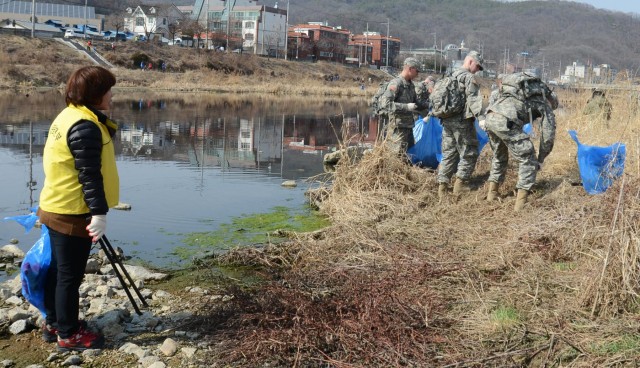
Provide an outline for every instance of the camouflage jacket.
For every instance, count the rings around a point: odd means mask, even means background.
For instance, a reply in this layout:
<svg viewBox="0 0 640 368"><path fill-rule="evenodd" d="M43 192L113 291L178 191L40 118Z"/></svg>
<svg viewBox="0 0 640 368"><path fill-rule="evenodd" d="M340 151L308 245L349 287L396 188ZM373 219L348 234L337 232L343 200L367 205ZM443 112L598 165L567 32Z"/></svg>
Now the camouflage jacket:
<svg viewBox="0 0 640 368"><path fill-rule="evenodd" d="M413 82L405 80L401 75L390 81L380 99L380 104L387 113L389 117L390 121L395 121L399 124L409 125L413 126L415 120L413 111L408 110L408 103L416 103L417 107L416 112L424 109L428 106L425 101L419 101L415 89Z"/></svg>
<svg viewBox="0 0 640 368"><path fill-rule="evenodd" d="M466 100L464 111L459 118L466 119L474 118L482 115L482 97L480 94L480 87L475 78L474 74L463 68L459 68L451 74L456 78L461 86L464 86ZM452 117L457 119L459 117Z"/></svg>

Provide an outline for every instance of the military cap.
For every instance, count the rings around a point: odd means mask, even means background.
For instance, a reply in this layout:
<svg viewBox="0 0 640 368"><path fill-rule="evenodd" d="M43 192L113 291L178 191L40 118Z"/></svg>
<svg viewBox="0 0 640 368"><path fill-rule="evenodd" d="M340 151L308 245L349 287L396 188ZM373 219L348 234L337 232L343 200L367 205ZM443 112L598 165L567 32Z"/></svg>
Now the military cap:
<svg viewBox="0 0 640 368"><path fill-rule="evenodd" d="M419 72L421 72L421 66L420 62L416 59L411 57L409 57L405 59L404 64L410 67L417 68L415 69Z"/></svg>
<svg viewBox="0 0 640 368"><path fill-rule="evenodd" d="M478 52L474 50L475 51L470 51L466 56L474 60L479 66L480 70L483 70L484 59L483 58Z"/></svg>

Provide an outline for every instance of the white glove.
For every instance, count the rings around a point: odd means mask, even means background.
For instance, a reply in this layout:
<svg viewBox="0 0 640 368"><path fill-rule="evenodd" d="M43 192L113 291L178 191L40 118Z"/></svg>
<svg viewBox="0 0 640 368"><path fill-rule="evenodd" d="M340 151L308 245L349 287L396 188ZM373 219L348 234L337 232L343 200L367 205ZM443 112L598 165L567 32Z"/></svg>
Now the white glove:
<svg viewBox="0 0 640 368"><path fill-rule="evenodd" d="M416 103L408 103L407 105L407 109L410 111L412 111L416 110L417 106Z"/></svg>
<svg viewBox="0 0 640 368"><path fill-rule="evenodd" d="M486 131L486 122L483 118L483 120L479 120L479 122L478 123L480 128L484 131Z"/></svg>
<svg viewBox="0 0 640 368"><path fill-rule="evenodd" d="M106 215L95 215L91 217L90 224L86 228L88 231L90 236L92 236L92 242L96 242L105 234L106 230Z"/></svg>

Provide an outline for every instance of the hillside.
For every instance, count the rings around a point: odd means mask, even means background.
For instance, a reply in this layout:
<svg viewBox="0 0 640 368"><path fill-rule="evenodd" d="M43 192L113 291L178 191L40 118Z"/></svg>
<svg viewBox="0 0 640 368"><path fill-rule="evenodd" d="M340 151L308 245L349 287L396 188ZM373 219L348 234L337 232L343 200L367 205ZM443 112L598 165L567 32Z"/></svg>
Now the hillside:
<svg viewBox="0 0 640 368"><path fill-rule="evenodd" d="M525 63L524 58L516 59L515 54L525 51L530 53L534 60L526 60L527 65L535 64L541 68L544 56L545 67L554 70L556 74L560 67L575 61L597 64L607 63L618 69L634 67L640 47L640 20L627 14L596 9L589 5L563 1L527 1L508 3L485 0L475 0L471 2L463 0L401 0L383 0L374 2L363 0L342 1L330 0L319 2L312 0L291 0L291 22L328 21L330 25L341 25L359 34L367 29L385 34L387 17L390 23L390 35L402 38L404 49L433 46L435 36L437 45L458 44L463 40L468 47L484 50L485 59L498 61L504 58L505 50L509 50L512 62Z"/></svg>

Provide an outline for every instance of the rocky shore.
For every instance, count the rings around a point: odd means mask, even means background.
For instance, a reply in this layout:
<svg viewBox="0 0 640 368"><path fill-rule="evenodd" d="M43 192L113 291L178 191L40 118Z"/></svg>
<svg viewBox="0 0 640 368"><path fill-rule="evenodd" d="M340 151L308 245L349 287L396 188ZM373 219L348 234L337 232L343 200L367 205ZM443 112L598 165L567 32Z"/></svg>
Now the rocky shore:
<svg viewBox="0 0 640 368"><path fill-rule="evenodd" d="M189 286L173 291L161 290L163 283L169 278L168 274L154 272L143 267L124 264L149 306L137 315L103 250L93 253L87 264L84 281L80 289L80 318L86 321L91 328L99 330L105 335L106 343L104 349L70 353L57 353L56 343L45 343L41 337L42 316L39 311L25 300L21 291L20 273L0 285L0 367L51 367L55 366L128 367L134 366L147 368L176 367L211 367L209 360L212 347L202 339L198 331L189 327L197 311L196 307L205 303L209 305L228 302L233 297L212 293L205 288ZM24 253L12 243L0 248L0 265L9 270L18 268Z"/></svg>

